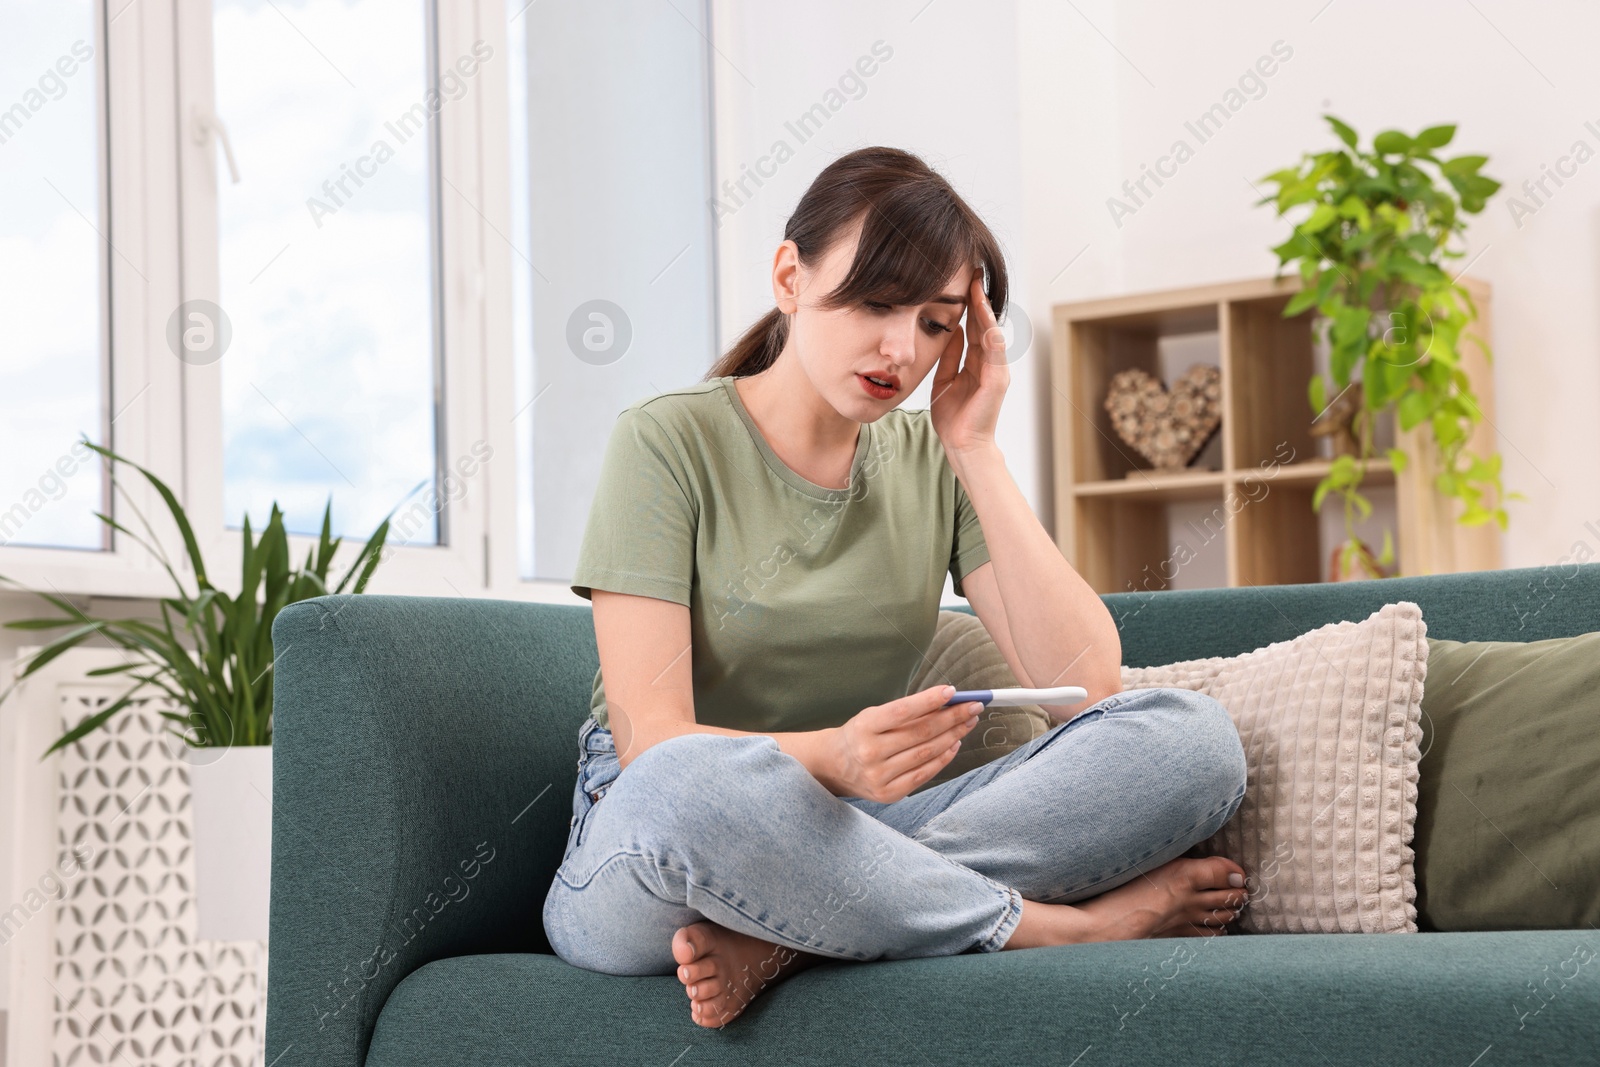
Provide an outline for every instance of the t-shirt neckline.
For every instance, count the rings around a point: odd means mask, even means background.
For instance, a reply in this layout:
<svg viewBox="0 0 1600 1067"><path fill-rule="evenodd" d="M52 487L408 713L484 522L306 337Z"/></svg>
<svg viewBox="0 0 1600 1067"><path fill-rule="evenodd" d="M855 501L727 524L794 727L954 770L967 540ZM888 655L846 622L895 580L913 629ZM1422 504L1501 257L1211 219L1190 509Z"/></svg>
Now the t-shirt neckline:
<svg viewBox="0 0 1600 1067"><path fill-rule="evenodd" d="M833 501L846 497L855 487L858 476L870 447L871 423L863 423L858 438L857 448L852 463L848 487L840 489L821 486L805 478L786 465L768 443L745 406L734 384L735 376L722 376L722 384L731 405L745 426L754 444L773 473L795 489L814 498Z"/></svg>

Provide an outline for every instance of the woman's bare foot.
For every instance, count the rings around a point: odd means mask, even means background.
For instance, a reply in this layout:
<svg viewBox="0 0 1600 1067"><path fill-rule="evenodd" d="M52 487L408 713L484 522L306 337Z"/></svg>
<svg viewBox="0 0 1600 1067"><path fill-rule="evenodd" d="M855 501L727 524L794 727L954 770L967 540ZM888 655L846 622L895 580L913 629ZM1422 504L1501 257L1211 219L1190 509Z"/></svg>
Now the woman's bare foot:
<svg viewBox="0 0 1600 1067"><path fill-rule="evenodd" d="M1002 949L1026 948L1082 942L1187 936L1214 936L1236 918L1245 901L1244 870L1224 857L1199 858L1177 858L1105 893L1078 904L1070 905L1025 901L1022 918ZM1230 875L1238 875L1239 886L1230 885Z"/></svg>
<svg viewBox="0 0 1600 1067"><path fill-rule="evenodd" d="M672 939L672 952L679 965L676 973L690 999L692 1020L700 1026L717 1029L738 1016L756 995L790 975L826 958L769 942L705 920L679 927Z"/></svg>

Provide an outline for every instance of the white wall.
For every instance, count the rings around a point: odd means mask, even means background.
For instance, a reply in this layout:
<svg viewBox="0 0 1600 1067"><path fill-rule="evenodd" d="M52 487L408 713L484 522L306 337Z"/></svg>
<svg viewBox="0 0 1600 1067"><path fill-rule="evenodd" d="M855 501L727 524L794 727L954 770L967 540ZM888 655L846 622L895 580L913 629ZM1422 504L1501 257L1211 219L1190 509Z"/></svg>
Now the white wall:
<svg viewBox="0 0 1600 1067"><path fill-rule="evenodd" d="M1015 4L955 0L864 5L843 0L797 5L715 4L718 59L714 69L718 112L719 262L723 347L772 306L771 259L795 203L822 167L850 150L879 143L916 152L947 178L993 229L1007 257L1014 300L1031 315L1032 276L1024 240L1021 121ZM1013 384L1002 419L1001 440L1011 471L1031 500L1037 499L1040 414L1035 405L1044 349L1036 343L1012 363ZM826 122L804 139L795 132L797 118L818 103L834 105ZM903 406L925 409L931 395L931 375ZM771 175L730 191L722 187L752 171ZM873 73L852 82L860 58ZM794 154L779 165L779 141Z"/></svg>
<svg viewBox="0 0 1600 1067"><path fill-rule="evenodd" d="M1365 0L1238 1L1227 5L1181 5L1141 0L1096 4L1017 0L1025 203L1033 319L1043 323L1050 302L1272 274L1277 261L1267 250L1288 232L1269 206L1256 207L1252 180L1335 143L1320 115L1328 110L1355 126L1367 144L1376 130L1456 123L1459 131L1445 154L1481 153L1491 157L1484 172L1506 184L1467 231L1469 271L1492 284L1498 443L1506 487L1530 498L1510 503L1503 566L1532 566L1599 554L1600 488L1591 466L1600 451L1600 324L1593 309L1600 273L1596 252L1600 221L1600 76L1584 47L1600 35L1600 9L1572 2L1532 6L1485 0L1469 5L1433 0L1396 4ZM1183 125L1221 97L1277 40L1293 52L1212 138L1201 144ZM1196 153L1118 227L1105 203L1182 137ZM1593 155L1538 204L1520 188L1573 150L1580 138ZM1052 284L1051 274L1087 245L1088 251ZM1535 212L1514 218L1512 195Z"/></svg>

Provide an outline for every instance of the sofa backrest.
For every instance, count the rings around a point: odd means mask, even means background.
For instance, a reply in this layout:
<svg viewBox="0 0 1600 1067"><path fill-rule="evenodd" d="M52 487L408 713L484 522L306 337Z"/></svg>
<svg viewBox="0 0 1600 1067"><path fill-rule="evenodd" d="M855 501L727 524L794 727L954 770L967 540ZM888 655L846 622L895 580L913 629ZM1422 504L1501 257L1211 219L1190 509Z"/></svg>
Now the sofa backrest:
<svg viewBox="0 0 1600 1067"><path fill-rule="evenodd" d="M1463 641L1488 640L1526 642L1600 631L1600 562L1591 563L1346 582L1120 593L1101 596L1119 627L1125 666L1140 667L1198 658L1238 655L1341 620L1360 621L1385 604L1408 600L1419 605L1429 638ZM967 604L949 609L973 613Z"/></svg>

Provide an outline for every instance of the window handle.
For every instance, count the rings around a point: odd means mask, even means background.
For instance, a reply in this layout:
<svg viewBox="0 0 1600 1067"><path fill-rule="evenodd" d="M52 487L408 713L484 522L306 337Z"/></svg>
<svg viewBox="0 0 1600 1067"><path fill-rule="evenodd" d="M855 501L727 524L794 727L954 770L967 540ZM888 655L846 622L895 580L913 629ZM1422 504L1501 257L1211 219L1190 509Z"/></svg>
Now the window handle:
<svg viewBox="0 0 1600 1067"><path fill-rule="evenodd" d="M221 144L232 182L237 185L241 179L225 124L214 114L196 107L194 111L192 125L193 137L196 144L204 146L209 143L210 137L214 134Z"/></svg>

